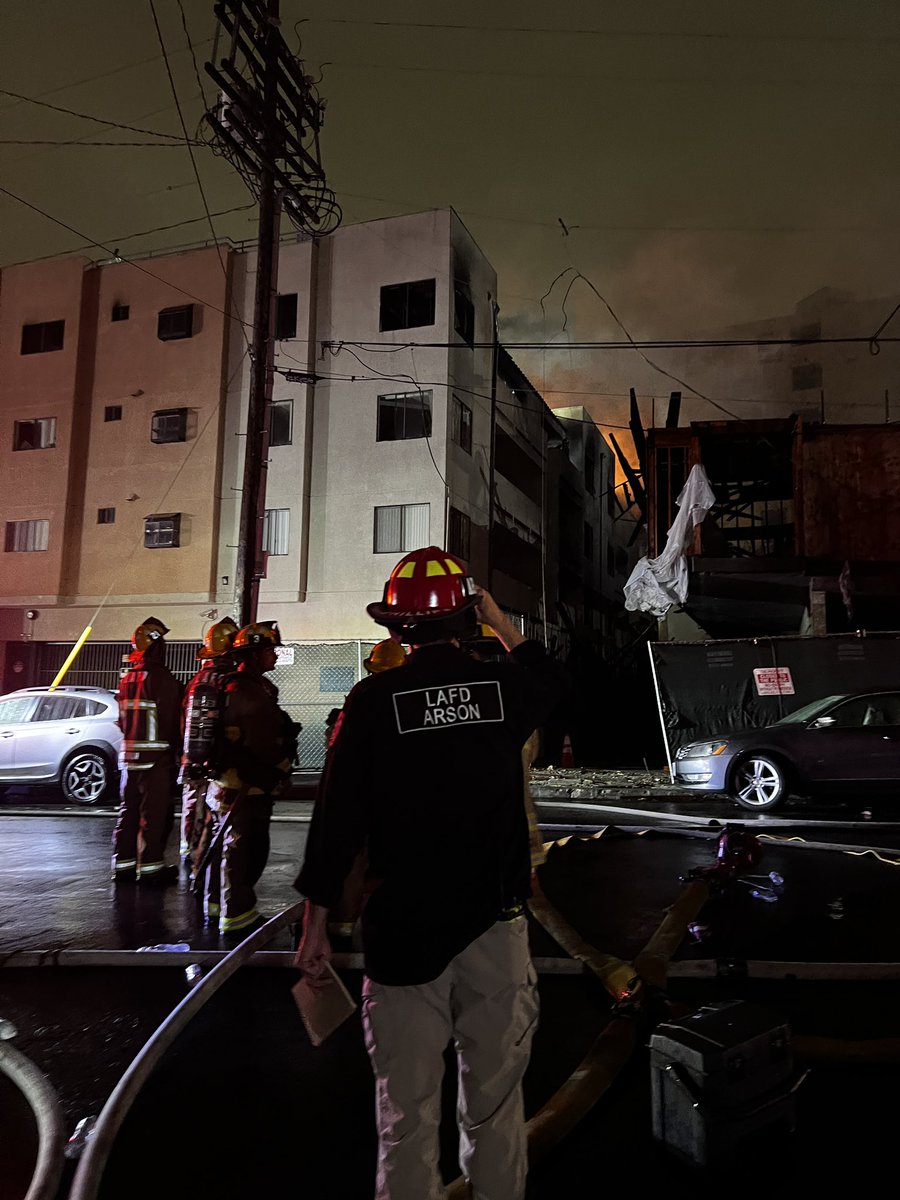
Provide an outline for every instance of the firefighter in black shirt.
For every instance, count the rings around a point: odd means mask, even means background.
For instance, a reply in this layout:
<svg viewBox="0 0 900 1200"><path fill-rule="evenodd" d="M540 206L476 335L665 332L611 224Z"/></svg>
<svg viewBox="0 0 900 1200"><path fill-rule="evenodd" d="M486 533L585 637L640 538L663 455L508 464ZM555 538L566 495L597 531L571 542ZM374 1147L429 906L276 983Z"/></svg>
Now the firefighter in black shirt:
<svg viewBox="0 0 900 1200"><path fill-rule="evenodd" d="M363 843L369 848L371 892L361 918L366 970L362 1014L376 1081L378 1135L377 1200L433 1200L444 1195L437 1163L443 1049L452 1038L459 1061L460 1166L482 1200L522 1200L527 1166L521 1086L537 1016L535 978L529 955L524 905L530 893L529 835L523 799L522 747L565 692L564 676L539 645L524 639L488 594L478 590L457 558L431 546L406 556L393 570L381 602L368 606L370 615L413 649L405 665L363 681L351 691L327 762L297 886L308 898L297 965L314 982L324 980L331 951L327 935L327 910L338 902L344 878ZM477 618L492 627L510 652L503 662L477 663L459 648L459 640L472 635Z"/></svg>

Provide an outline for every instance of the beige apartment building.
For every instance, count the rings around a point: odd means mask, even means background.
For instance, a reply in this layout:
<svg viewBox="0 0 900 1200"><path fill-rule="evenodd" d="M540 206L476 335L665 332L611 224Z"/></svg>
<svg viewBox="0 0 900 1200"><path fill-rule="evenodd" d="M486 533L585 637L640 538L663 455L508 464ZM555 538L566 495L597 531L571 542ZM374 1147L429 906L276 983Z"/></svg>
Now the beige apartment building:
<svg viewBox="0 0 900 1200"><path fill-rule="evenodd" d="M260 616L277 619L288 642L340 646L302 667L317 704L337 704L358 673L361 641L379 636L364 610L403 551L437 543L462 556L505 606L541 637L607 628L622 570L612 559L611 451L583 409L554 415L506 352L493 353L497 276L455 212L439 210L343 227L317 244L296 236L283 239L279 256L275 386L270 414L265 523L266 577L260 586ZM78 674L74 682L114 681L123 646L136 625L151 613L166 621L179 673L191 670L194 648L213 619L237 612L235 571L248 396L255 265L254 248L222 246L95 264L75 258L18 265L0 272L0 624L0 680L4 689L47 681L64 652L90 622L92 674Z"/></svg>
<svg viewBox="0 0 900 1200"><path fill-rule="evenodd" d="M203 621L198 611L210 605L216 566L225 362L228 340L229 252L208 248L128 263L92 264L78 257L6 267L0 276L0 516L4 540L0 586L0 646L17 648L18 672L4 661L6 686L32 673L29 650L36 643L72 641L90 621L95 641L121 642L147 613L159 611L177 638L198 639Z"/></svg>

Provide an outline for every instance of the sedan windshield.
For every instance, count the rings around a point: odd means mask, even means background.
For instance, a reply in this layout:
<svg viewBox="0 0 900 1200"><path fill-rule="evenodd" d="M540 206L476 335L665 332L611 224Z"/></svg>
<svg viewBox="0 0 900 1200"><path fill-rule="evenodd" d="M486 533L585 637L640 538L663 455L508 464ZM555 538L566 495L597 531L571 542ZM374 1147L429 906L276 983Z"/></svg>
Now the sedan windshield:
<svg viewBox="0 0 900 1200"><path fill-rule="evenodd" d="M810 703L804 706L774 723L776 725L787 725L800 724L813 719L845 697L841 695L834 695Z"/></svg>

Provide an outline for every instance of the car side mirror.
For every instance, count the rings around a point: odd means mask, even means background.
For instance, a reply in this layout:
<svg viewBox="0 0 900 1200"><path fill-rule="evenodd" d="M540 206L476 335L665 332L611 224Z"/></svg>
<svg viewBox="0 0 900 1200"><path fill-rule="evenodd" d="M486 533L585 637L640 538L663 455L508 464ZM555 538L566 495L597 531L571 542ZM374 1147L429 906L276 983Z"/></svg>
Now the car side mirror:
<svg viewBox="0 0 900 1200"><path fill-rule="evenodd" d="M822 728L827 728L834 725L836 722L836 718L829 716L822 716L813 721L811 728L817 729Z"/></svg>

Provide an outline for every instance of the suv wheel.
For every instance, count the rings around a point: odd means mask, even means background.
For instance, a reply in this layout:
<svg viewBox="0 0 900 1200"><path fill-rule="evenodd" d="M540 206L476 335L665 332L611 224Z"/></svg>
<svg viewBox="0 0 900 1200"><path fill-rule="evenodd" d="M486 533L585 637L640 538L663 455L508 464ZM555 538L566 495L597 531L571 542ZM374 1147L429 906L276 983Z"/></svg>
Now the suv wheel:
<svg viewBox="0 0 900 1200"><path fill-rule="evenodd" d="M65 764L61 773L60 782L65 799L71 802L88 805L97 804L107 792L111 778L111 768L103 753L96 750L83 750L75 753Z"/></svg>

